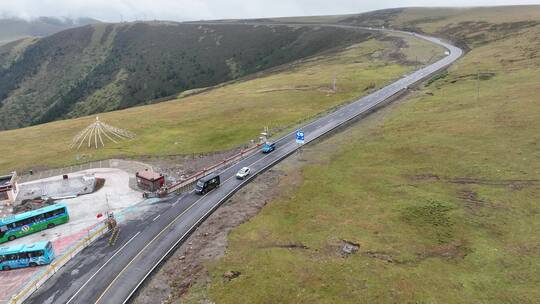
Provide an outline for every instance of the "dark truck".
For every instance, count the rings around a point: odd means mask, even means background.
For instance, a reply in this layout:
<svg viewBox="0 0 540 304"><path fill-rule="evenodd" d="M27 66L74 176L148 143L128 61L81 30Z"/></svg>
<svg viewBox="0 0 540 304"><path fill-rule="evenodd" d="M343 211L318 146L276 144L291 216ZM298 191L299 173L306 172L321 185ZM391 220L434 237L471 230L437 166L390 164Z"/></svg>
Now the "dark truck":
<svg viewBox="0 0 540 304"><path fill-rule="evenodd" d="M219 174L215 173L213 173L209 175L202 178L198 180L196 184L195 191L198 194L203 195L216 188L219 187L220 183L220 178Z"/></svg>

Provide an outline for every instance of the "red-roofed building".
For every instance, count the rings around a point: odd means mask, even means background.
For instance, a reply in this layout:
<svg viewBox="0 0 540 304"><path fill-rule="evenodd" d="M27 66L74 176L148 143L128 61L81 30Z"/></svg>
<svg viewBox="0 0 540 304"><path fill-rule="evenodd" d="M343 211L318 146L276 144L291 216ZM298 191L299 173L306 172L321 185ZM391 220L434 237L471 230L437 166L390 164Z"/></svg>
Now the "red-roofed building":
<svg viewBox="0 0 540 304"><path fill-rule="evenodd" d="M16 181L17 177L16 172L11 173L13 174L2 176L0 176L0 205L10 205L14 203L18 193L18 186Z"/></svg>
<svg viewBox="0 0 540 304"><path fill-rule="evenodd" d="M137 183L138 187L144 190L153 192L159 190L165 183L165 179L163 175L158 173L151 170L146 169L136 173Z"/></svg>

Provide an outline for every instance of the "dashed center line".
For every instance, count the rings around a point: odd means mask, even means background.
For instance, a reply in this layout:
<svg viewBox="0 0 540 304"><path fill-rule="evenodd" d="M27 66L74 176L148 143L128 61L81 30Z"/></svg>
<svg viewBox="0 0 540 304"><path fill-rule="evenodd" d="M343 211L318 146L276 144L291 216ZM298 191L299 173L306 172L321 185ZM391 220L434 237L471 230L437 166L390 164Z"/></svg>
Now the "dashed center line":
<svg viewBox="0 0 540 304"><path fill-rule="evenodd" d="M66 303L67 304L71 303L71 302L80 292L105 266L118 254L137 236L142 232L139 231L134 235L119 249L95 272L75 293Z"/></svg>
<svg viewBox="0 0 540 304"><path fill-rule="evenodd" d="M154 221L159 218L161 214L159 214L151 221Z"/></svg>

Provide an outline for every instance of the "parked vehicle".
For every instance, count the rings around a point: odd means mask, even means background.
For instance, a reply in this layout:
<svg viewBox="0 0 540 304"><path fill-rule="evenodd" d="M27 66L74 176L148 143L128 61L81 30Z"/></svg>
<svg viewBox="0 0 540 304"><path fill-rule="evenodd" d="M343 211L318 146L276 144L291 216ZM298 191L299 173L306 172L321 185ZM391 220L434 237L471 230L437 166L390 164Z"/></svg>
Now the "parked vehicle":
<svg viewBox="0 0 540 304"><path fill-rule="evenodd" d="M269 153L275 150L277 144L273 143L266 142L263 147L261 151L263 152L261 153Z"/></svg>
<svg viewBox="0 0 540 304"><path fill-rule="evenodd" d="M8 217L0 219L0 243L11 241L17 238L59 225L68 222L69 216L66 205L62 204L54 204L49 206Z"/></svg>
<svg viewBox="0 0 540 304"><path fill-rule="evenodd" d="M251 170L250 169L249 167L243 167L237 172L236 177L238 179L243 179L249 175Z"/></svg>
<svg viewBox="0 0 540 304"><path fill-rule="evenodd" d="M0 269L5 271L7 270L26 267L32 267L49 264L54 260L55 256L51 241L44 241L28 245L19 245L0 247Z"/></svg>
<svg viewBox="0 0 540 304"><path fill-rule="evenodd" d="M197 194L201 194L202 195L207 193L220 186L220 178L219 174L214 173L209 175L198 180L196 184L195 191Z"/></svg>

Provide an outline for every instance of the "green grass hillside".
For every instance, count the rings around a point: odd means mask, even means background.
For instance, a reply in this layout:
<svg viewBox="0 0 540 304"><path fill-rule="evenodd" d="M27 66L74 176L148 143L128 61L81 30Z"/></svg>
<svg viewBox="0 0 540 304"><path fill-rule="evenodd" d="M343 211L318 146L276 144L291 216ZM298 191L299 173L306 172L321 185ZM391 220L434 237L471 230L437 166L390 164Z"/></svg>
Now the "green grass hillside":
<svg viewBox="0 0 540 304"><path fill-rule="evenodd" d="M10 129L63 119L77 117L161 101L181 91L211 86L335 48L347 46L368 39L372 34L364 32L325 27L297 26L299 27L244 25L240 24L212 25L185 24L169 22L135 22L131 23L90 25L64 31L29 44L25 41L12 43L0 48L0 129Z"/></svg>
<svg viewBox="0 0 540 304"><path fill-rule="evenodd" d="M540 33L540 7L521 8L487 8L470 10L436 9L400 10L383 22L414 25L427 32L441 33L463 41L472 49L447 73L414 93L404 102L379 111L364 121L323 142L307 147L303 153L279 166L284 172L281 182L285 194L270 203L254 218L231 233L225 257L207 266L212 282L208 285L197 285L184 298L185 302L199 303L200 299L207 298L217 303L538 303L540 296L540 204L540 105L539 101ZM346 241L359 244L359 252L344 257L341 250ZM224 280L223 273L237 270L241 275L231 280ZM486 23L480 28L467 25L478 20ZM506 26L508 21L523 26ZM299 185L292 192L289 185Z"/></svg>
<svg viewBox="0 0 540 304"><path fill-rule="evenodd" d="M99 115L101 120L117 127L129 130L137 134L136 140L115 144L109 144L106 148L98 150L92 149L70 150L69 146L73 137L86 126L95 120L94 116L55 122L27 128L0 132L0 171L19 170L63 166L76 163L76 154L86 157L80 161L87 161L115 157L153 156L201 153L225 150L246 144L260 133L264 126L277 130L287 129L320 113L353 99L387 83L414 68L416 57L409 55L416 52L424 54L417 59L422 62L443 55L442 50L427 43L414 40L409 37L389 39L382 37L351 46L339 51L313 57L286 65L245 80L218 87L205 92L165 102L106 113ZM337 93L330 90L333 77L337 75Z"/></svg>
<svg viewBox="0 0 540 304"><path fill-rule="evenodd" d="M492 41L506 38L525 29L537 26L540 22L540 11L539 6L502 6L497 7L455 8L449 9L427 8L408 8L377 11L344 18L336 21L340 23L370 26L382 26L412 30L418 32L425 32L451 39L455 42L471 47L478 46Z"/></svg>

